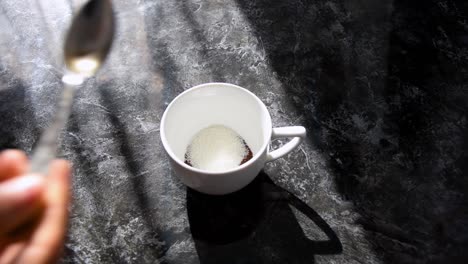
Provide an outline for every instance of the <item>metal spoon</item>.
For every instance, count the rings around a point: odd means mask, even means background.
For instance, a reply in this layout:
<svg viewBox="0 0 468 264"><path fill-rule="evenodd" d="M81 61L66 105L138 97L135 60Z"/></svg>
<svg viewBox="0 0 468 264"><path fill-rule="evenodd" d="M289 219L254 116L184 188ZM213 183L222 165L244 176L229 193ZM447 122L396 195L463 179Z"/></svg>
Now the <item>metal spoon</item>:
<svg viewBox="0 0 468 264"><path fill-rule="evenodd" d="M65 74L62 79L63 85L63 91L58 106L57 112L52 123L43 133L36 148L33 152L29 172L47 175L49 162L56 156L60 132L65 126L71 110L74 95L77 88L88 78L94 75L103 63L110 49L114 34L115 22L111 0L90 0L78 13L74 18L67 35L64 47L64 57L66 68Z"/></svg>

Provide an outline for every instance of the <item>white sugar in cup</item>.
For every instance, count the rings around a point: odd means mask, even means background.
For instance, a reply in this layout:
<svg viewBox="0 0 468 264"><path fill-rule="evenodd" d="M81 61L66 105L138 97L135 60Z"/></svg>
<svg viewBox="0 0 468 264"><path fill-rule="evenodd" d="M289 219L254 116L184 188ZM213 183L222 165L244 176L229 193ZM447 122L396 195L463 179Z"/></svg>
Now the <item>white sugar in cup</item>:
<svg viewBox="0 0 468 264"><path fill-rule="evenodd" d="M200 169L215 172L222 172L239 166L248 153L247 147L242 138L232 129L222 125L214 125L203 129L195 135L187 149L186 156L187 161L194 167Z"/></svg>

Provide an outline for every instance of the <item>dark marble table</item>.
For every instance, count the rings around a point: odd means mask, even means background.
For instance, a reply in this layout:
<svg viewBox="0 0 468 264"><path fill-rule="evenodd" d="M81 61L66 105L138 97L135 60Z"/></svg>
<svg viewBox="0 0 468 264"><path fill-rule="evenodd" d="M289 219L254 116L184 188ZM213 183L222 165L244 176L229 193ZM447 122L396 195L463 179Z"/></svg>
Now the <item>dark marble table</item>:
<svg viewBox="0 0 468 264"><path fill-rule="evenodd" d="M98 76L89 80L78 92L67 129L62 134L60 156L73 161L73 201L63 263L468 263L468 46L468 1L421 1L385 0L317 1L295 0L270 1L230 0L114 0L118 24L116 40L109 59ZM234 83L251 90L265 102L276 126L305 125L309 136L302 146L287 157L269 164L251 185L237 193L221 197L203 195L187 189L171 171L159 137L159 123L165 107L177 94L195 85L214 81ZM0 149L19 148L30 153L42 131L50 122L60 90L61 46L72 15L85 1L3 0L0 5Z"/></svg>

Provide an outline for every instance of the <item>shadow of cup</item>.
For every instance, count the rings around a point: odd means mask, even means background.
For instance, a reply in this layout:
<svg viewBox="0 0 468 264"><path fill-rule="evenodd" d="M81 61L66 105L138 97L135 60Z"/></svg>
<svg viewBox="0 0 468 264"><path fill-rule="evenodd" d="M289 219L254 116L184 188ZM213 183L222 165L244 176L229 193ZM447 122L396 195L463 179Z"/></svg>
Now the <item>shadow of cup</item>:
<svg viewBox="0 0 468 264"><path fill-rule="evenodd" d="M237 192L222 196L215 196L203 194L187 188L187 207L190 226L192 234L201 263L242 263L251 261L263 263L271 263L280 261L298 263L313 263L315 254L337 254L342 252L342 245L338 237L328 224L313 209L289 192L274 184L266 174L261 172L252 183ZM317 231L325 234L328 240L315 241L306 236L291 207L295 208L318 227Z"/></svg>
<svg viewBox="0 0 468 264"><path fill-rule="evenodd" d="M258 177L244 188L236 192L222 196L203 194L187 187L187 207L191 231L194 238L214 244L224 244L241 239L249 235L259 223L263 215L264 208L262 202L261 181L260 177Z"/></svg>

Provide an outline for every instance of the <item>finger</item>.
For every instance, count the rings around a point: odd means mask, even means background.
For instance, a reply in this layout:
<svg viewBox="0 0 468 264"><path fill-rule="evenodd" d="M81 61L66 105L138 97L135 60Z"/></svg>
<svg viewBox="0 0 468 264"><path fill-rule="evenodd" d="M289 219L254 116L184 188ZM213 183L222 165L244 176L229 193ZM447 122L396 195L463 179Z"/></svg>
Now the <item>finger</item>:
<svg viewBox="0 0 468 264"><path fill-rule="evenodd" d="M18 257L16 263L53 263L58 259L66 232L68 216L69 190L69 185L70 167L67 161L54 161L49 168L51 169L47 180L47 187L45 191L45 211L42 218L24 251Z"/></svg>
<svg viewBox="0 0 468 264"><path fill-rule="evenodd" d="M29 175L25 176L21 176L4 181L0 183L0 236L12 231L17 227L24 223L33 215L37 212L40 207L42 199L42 194L45 187L45 178L38 175Z"/></svg>
<svg viewBox="0 0 468 264"><path fill-rule="evenodd" d="M12 177L26 173L27 168L28 164L28 159L24 152L17 150L6 150L0 153L0 181L2 181Z"/></svg>
<svg viewBox="0 0 468 264"><path fill-rule="evenodd" d="M26 243L27 242L15 242L17 243L10 244L4 248L0 248L0 264L9 264L14 263L14 261L20 253L24 250Z"/></svg>

